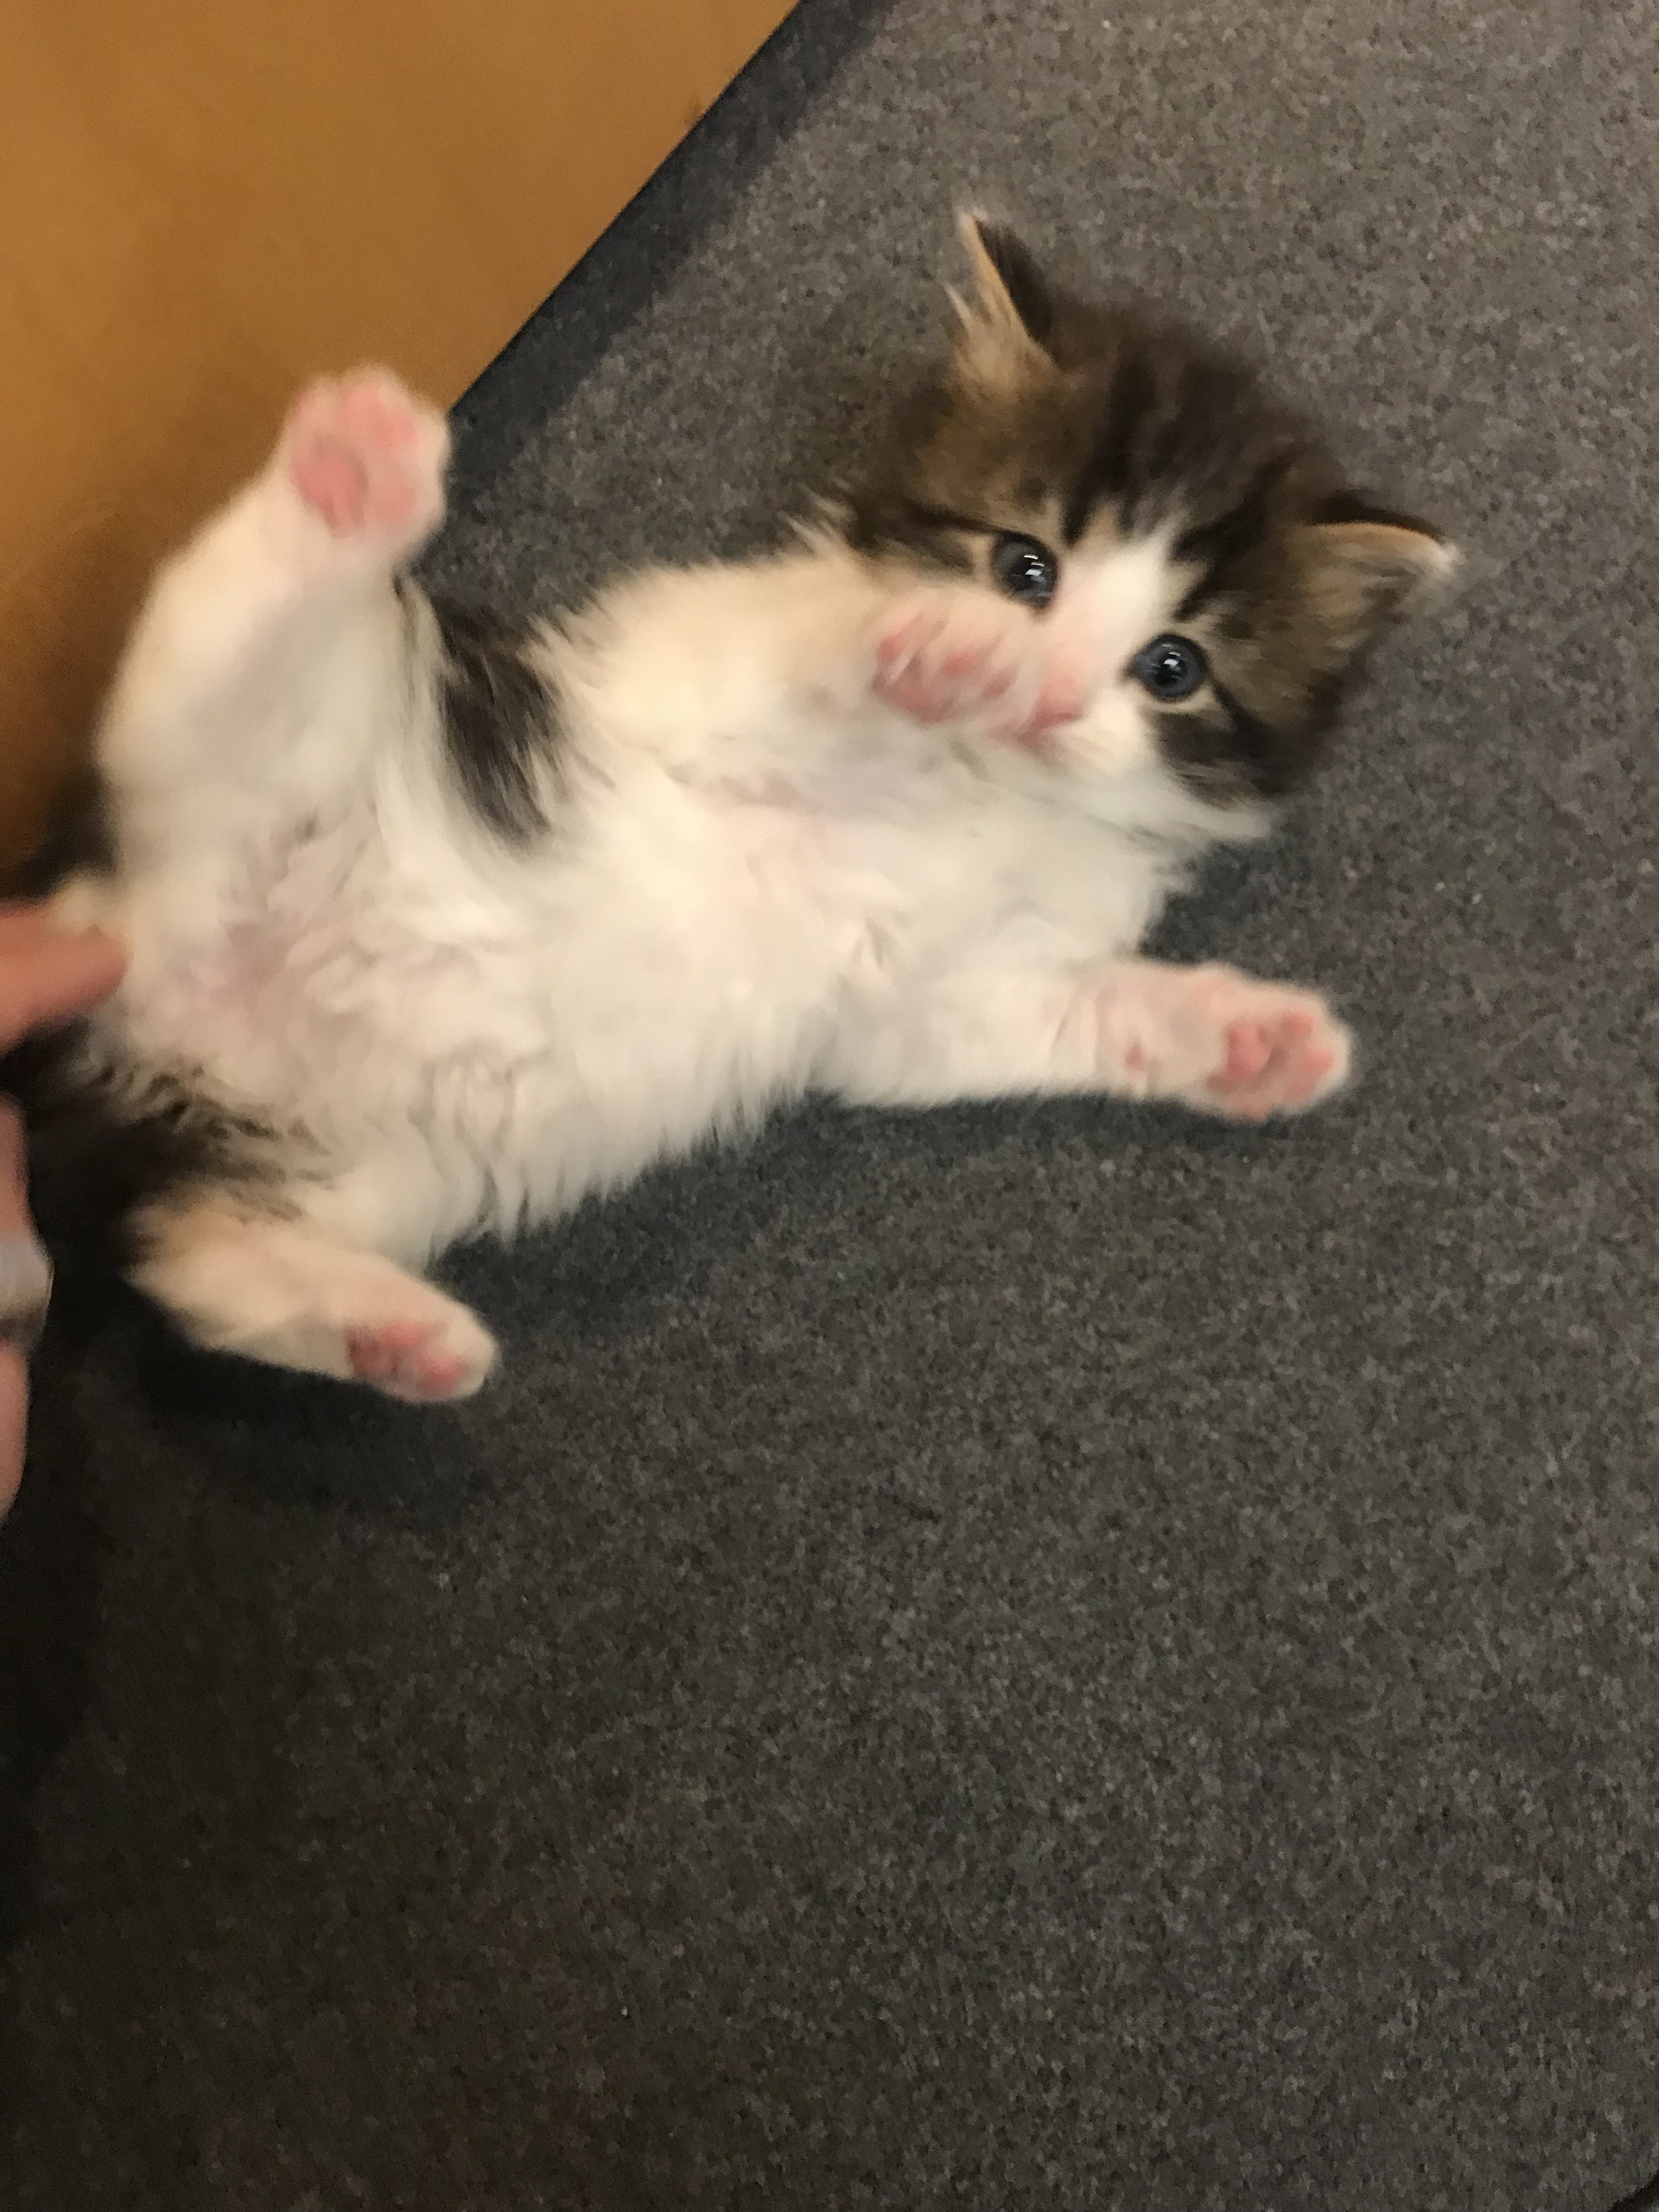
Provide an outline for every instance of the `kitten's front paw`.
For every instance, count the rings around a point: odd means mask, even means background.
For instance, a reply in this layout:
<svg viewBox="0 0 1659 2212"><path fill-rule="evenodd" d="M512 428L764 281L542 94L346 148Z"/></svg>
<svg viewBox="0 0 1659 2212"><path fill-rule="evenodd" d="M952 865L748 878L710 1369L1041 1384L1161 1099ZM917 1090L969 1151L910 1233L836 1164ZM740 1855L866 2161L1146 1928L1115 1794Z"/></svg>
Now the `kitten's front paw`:
<svg viewBox="0 0 1659 2212"><path fill-rule="evenodd" d="M1073 687L1044 666L1043 640L1034 617L1024 608L985 593L939 590L921 594L893 613L878 636L873 689L883 701L923 723L975 723L993 735L1039 746L1057 724L1075 715L1082 703Z"/></svg>
<svg viewBox="0 0 1659 2212"><path fill-rule="evenodd" d="M1213 1036L1216 1052L1212 1065L1188 1096L1191 1103L1230 1118L1260 1121L1273 1114L1302 1111L1338 1090L1347 1079L1352 1058L1352 1035L1316 993L1293 987L1260 982L1226 969L1200 970L1195 981L1194 1014Z"/></svg>
<svg viewBox="0 0 1659 2212"><path fill-rule="evenodd" d="M324 525L334 540L379 553L395 553L411 548L434 528L444 513L443 477L450 445L447 425L440 411L416 398L390 373L370 368L337 380L321 380L305 388L290 410L278 451L276 469L308 514Z"/></svg>
<svg viewBox="0 0 1659 2212"><path fill-rule="evenodd" d="M1273 1114L1303 1111L1338 1090L1347 1079L1352 1061L1352 1036L1318 994L1297 987L1262 982L1222 965L1188 969L1159 982L1155 995L1114 994L1104 1012L1104 1046L1131 1090L1140 1096L1175 1097L1200 1110L1242 1121L1261 1121Z"/></svg>

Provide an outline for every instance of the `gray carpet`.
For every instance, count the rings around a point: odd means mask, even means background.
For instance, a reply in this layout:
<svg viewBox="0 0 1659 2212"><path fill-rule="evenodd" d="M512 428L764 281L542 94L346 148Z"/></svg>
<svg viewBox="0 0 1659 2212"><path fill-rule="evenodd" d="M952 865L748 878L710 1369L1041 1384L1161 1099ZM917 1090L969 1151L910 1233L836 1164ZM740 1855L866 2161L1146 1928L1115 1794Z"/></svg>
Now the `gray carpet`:
<svg viewBox="0 0 1659 2212"><path fill-rule="evenodd" d="M1168 939L1332 988L1365 1040L1364 1081L1337 1111L1261 1134L1098 1106L792 1120L748 1152L702 1158L519 1251L455 1269L507 1341L501 1383L459 1415L427 1417L174 1352L137 1311L70 1303L45 1359L35 1465L0 1556L7 2212L283 2212L1102 2208L1136 2212L1597 2212L1659 2165L1659 1575L1654 500L1656 41L1649 0L1309 6L1263 0L809 1L464 407L458 522L439 562L522 599L581 590L625 559L747 546L870 422L879 384L934 328L953 198L981 191L1075 263L1152 287L1257 347L1342 425L1359 463L1465 536L1471 586L1458 611L1389 653L1340 762L1271 853L1214 876Z"/></svg>

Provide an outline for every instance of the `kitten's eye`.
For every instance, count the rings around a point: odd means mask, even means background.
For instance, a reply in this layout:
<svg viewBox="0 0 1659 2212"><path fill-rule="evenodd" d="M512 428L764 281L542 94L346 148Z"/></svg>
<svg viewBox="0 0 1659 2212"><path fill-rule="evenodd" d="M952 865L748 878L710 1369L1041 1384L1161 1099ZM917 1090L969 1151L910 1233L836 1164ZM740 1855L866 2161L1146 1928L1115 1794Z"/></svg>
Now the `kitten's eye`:
<svg viewBox="0 0 1659 2212"><path fill-rule="evenodd" d="M1194 696L1207 678L1208 665L1201 648L1191 640L1175 635L1165 635L1154 639L1134 657L1131 672L1146 690L1160 703L1176 703Z"/></svg>
<svg viewBox="0 0 1659 2212"><path fill-rule="evenodd" d="M1038 611L1049 605L1058 584L1058 562L1054 555L1038 541L1025 535L1005 532L997 536L991 549L990 565L993 576L999 587L1010 597Z"/></svg>

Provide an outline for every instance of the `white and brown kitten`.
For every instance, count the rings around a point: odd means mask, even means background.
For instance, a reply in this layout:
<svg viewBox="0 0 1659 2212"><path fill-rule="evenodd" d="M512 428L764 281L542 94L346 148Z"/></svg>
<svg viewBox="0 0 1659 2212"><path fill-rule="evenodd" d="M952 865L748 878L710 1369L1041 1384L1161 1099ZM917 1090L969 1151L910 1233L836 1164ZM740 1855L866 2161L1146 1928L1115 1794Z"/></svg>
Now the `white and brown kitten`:
<svg viewBox="0 0 1659 2212"><path fill-rule="evenodd" d="M1146 928L1205 847L1255 836L1317 754L1347 679L1386 624L1451 560L1432 532L1356 497L1306 427L1185 330L1088 307L1052 287L1012 236L969 222L975 280L948 362L915 398L860 487L782 551L746 562L635 575L582 611L522 631L431 599L403 570L442 516L444 422L380 372L313 386L295 402L270 465L161 571L115 682L95 745L101 847L82 847L61 894L69 910L111 921L131 947L128 979L106 1011L0 1066L30 1111L38 1205L49 1237L112 1225L125 1270L198 1342L429 1401L472 1392L496 1358L489 1334L417 1271L452 1239L548 1218L666 1156L811 1091L887 1104L1095 1091L1249 1119L1308 1107L1344 1081L1349 1036L1314 993L1213 966L1176 968L1135 957Z"/></svg>

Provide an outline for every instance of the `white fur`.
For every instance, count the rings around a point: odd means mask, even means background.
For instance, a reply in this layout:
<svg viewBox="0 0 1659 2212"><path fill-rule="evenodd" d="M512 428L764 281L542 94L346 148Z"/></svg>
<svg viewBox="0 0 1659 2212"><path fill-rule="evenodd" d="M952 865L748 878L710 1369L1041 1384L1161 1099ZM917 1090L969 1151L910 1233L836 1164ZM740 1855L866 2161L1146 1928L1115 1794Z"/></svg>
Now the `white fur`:
<svg viewBox="0 0 1659 2212"><path fill-rule="evenodd" d="M441 512L442 423L385 379L307 394L268 470L164 570L129 649L99 741L123 853L112 914L131 945L131 969L104 1029L122 1059L169 1069L293 1134L285 1223L193 1200L157 1215L141 1281L204 1340L428 1397L477 1387L493 1353L469 1316L369 1255L416 1266L468 1230L512 1231L811 1089L893 1103L1097 1089L1254 1115L1323 1095L1344 1077L1346 1037L1317 1000L1217 970L1164 969L1130 956L1198 849L1261 823L1206 807L1159 765L1126 662L1171 616L1181 583L1156 543L1115 549L1074 568L1048 625L973 584L932 590L933 665L986 629L1032 699L1055 670L1080 685L1076 713L1036 750L972 696L932 720L884 701L878 648L916 592L824 537L751 563L640 575L542 643L568 724L559 773L546 779L547 835L515 846L474 820L448 777L425 610L407 616L391 579ZM368 486L363 512L331 524L300 489L316 452L344 455ZM1256 1024L1272 1061L1255 1085L1221 1081L1239 1023ZM363 1330L417 1342L414 1366L359 1356ZM418 1372L423 1329L445 1356Z"/></svg>

